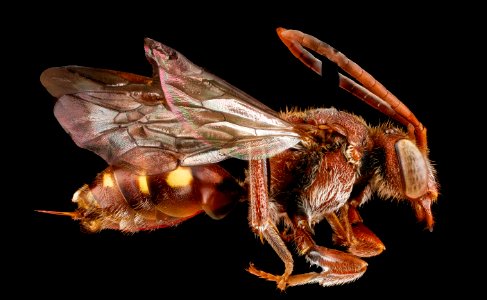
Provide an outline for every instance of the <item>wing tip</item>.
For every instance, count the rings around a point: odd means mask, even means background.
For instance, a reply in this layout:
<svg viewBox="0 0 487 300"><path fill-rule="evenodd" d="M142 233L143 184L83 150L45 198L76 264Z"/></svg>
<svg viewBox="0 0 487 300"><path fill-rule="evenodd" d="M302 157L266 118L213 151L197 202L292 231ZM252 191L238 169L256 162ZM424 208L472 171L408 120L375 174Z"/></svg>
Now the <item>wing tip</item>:
<svg viewBox="0 0 487 300"><path fill-rule="evenodd" d="M67 71L65 67L50 67L42 72L40 76L40 81L41 83L51 95L55 97L59 97L62 96L62 92L59 88L59 78L66 77L61 74Z"/></svg>

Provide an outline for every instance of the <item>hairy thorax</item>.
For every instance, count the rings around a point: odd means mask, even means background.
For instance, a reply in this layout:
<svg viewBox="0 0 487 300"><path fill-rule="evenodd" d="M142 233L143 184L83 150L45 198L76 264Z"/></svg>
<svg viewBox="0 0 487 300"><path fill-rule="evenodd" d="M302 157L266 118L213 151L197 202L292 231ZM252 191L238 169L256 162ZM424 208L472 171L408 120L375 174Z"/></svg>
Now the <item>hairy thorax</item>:
<svg viewBox="0 0 487 300"><path fill-rule="evenodd" d="M349 199L355 182L359 173L356 165L348 162L345 155L346 143L340 147L331 151L313 153L289 150L271 158L271 174L275 174L271 178L271 197L275 202L274 209L287 212L290 218L294 214L305 215L311 225L319 223L326 214L336 211ZM271 215L277 216L281 215L278 210Z"/></svg>
<svg viewBox="0 0 487 300"><path fill-rule="evenodd" d="M310 132L313 138L306 141L294 149L287 150L275 156L270 159L271 176L271 197L276 202L275 209L287 212L288 216L292 218L294 214L305 216L311 225L319 223L325 215L337 211L350 197L353 187L360 175L361 162L365 150L370 144L368 137L368 129L363 120L351 114L333 109L320 109L303 112L289 112L283 117L292 122L298 122L303 125L301 130ZM279 215L276 211L275 216Z"/></svg>

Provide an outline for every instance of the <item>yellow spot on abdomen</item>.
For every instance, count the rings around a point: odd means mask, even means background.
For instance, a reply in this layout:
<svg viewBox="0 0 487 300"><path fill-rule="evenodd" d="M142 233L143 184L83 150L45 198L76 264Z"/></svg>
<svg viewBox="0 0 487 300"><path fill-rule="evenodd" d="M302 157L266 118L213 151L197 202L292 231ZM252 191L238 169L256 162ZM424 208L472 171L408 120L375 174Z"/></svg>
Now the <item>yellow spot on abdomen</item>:
<svg viewBox="0 0 487 300"><path fill-rule="evenodd" d="M150 194L147 178L147 176L143 175L139 176L138 177L138 183L139 189L143 194L148 195Z"/></svg>
<svg viewBox="0 0 487 300"><path fill-rule="evenodd" d="M108 188L106 187L110 187L110 188L114 186L114 182L111 173L107 173L109 172L103 174L103 187Z"/></svg>
<svg viewBox="0 0 487 300"><path fill-rule="evenodd" d="M191 169L188 167L178 167L178 168L170 172L169 173L166 178L166 181L169 186L173 188L182 187L188 186L192 181L193 179Z"/></svg>

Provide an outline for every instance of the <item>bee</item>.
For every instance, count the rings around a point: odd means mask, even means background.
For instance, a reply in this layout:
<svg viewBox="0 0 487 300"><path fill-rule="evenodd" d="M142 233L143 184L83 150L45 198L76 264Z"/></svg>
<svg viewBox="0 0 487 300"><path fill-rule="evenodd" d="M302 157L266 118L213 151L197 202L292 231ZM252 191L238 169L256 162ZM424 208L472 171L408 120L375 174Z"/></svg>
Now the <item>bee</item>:
<svg viewBox="0 0 487 300"><path fill-rule="evenodd" d="M361 277L368 268L364 258L380 254L386 248L380 239L365 225L357 209L375 195L381 198L409 201L417 217L431 231L434 223L431 205L437 200L439 187L435 170L430 160L425 128L405 105L372 76L343 54L319 39L299 31L278 28L276 33L291 53L310 69L321 75L323 63L308 50L326 57L355 80L339 73L338 80L340 87L389 117L392 121L376 126L368 125L362 117L332 108L300 110L296 108L278 113L239 89L194 64L176 50L149 38L145 38L145 54L153 69L152 77L111 70L76 66L53 67L46 70L40 76L41 82L50 94L55 97L54 114L61 125L79 147L95 152L108 163L108 167L74 193L72 200L78 207L72 212L40 211L47 213L70 216L88 230L94 232L107 229L134 232L175 226L203 212L216 220L225 217L238 202L247 202L249 227L264 242L269 244L284 264L284 273L273 275L251 264L247 270L258 277L275 282L279 289L312 283L327 286L349 283ZM314 227L324 220L331 226L333 243L337 249L320 246L314 240ZM220 163L231 158L249 161L244 180L237 179ZM320 269L302 274L293 273L295 253Z"/></svg>

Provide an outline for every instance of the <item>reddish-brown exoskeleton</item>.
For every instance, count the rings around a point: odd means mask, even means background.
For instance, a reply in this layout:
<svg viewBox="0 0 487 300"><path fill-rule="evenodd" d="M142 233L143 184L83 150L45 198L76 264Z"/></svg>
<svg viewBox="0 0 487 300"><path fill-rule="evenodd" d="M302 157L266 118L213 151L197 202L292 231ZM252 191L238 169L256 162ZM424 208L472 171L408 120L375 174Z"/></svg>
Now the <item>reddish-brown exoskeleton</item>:
<svg viewBox="0 0 487 300"><path fill-rule="evenodd" d="M279 288L312 283L328 286L354 281L366 271L367 263L358 257L374 256L382 252L385 246L363 223L357 208L375 194L381 197L410 201L419 220L424 221L430 230L433 226L431 204L437 199L438 189L434 170L428 156L426 130L406 106L370 75L341 53L316 38L298 31L278 28L278 35L291 52L312 70L321 75L321 62L303 47L313 50L331 60L360 83L339 74L339 86L408 128L406 132L390 123L374 127L368 125L361 117L331 108L275 112L245 93L193 64L178 52L151 39L145 39L146 56L154 68L152 78L122 72L74 66L51 68L42 73L41 82L57 100L54 109L56 118L77 144L100 155L110 166L96 177L94 182L79 189L72 198L79 207L73 212L47 212L71 216L91 231L113 229L130 232L173 226L203 211L217 220L226 215L236 202L247 199L249 203L249 221L251 229L271 246L285 264L284 274L276 275L262 271L251 265L248 272L276 282ZM348 253L317 245L313 239L313 227L325 219L333 231L333 243L346 249ZM249 160L245 182L239 182L218 163L229 158ZM293 242L299 253L312 264L321 267L321 272L293 274L293 256L287 244Z"/></svg>

